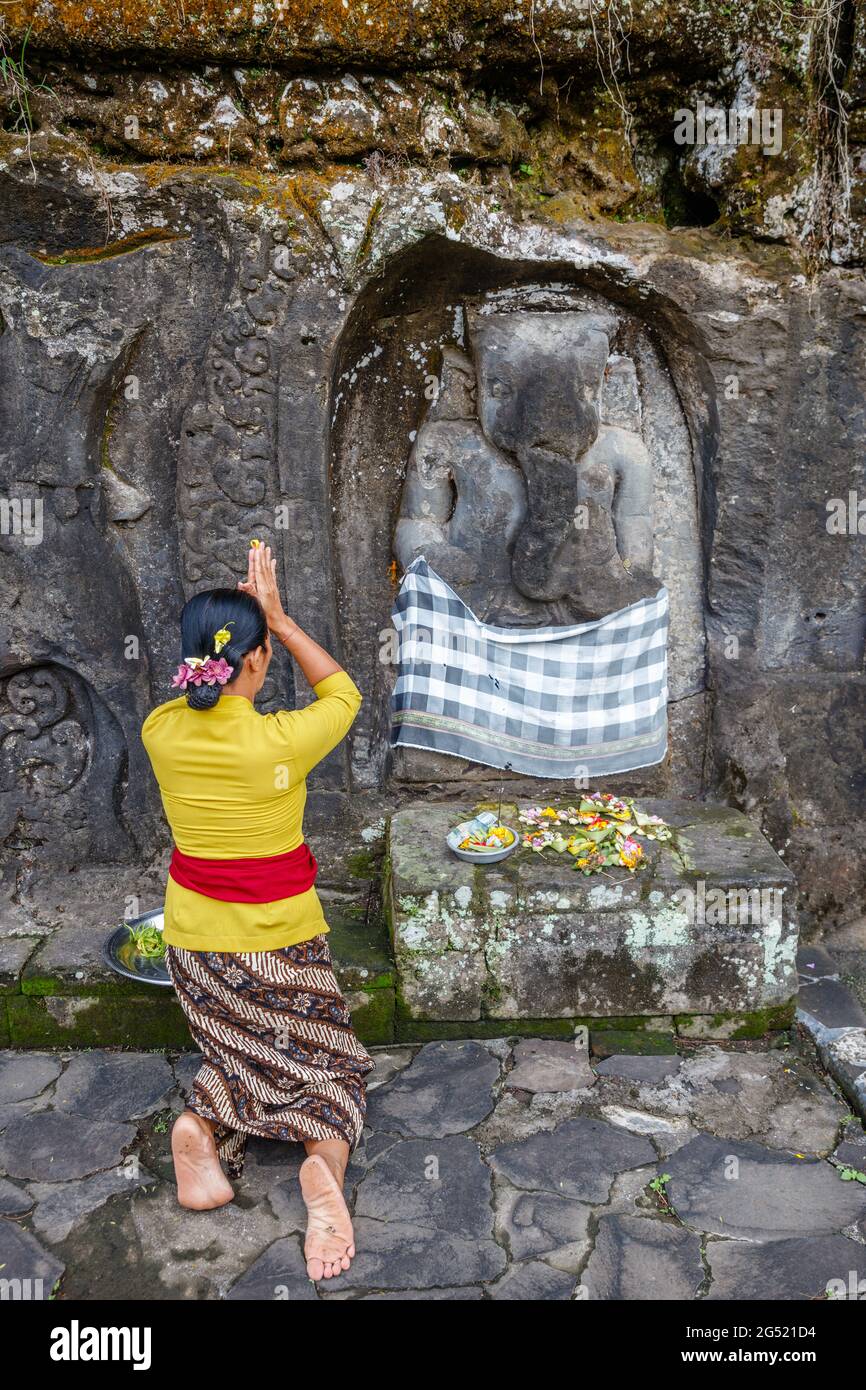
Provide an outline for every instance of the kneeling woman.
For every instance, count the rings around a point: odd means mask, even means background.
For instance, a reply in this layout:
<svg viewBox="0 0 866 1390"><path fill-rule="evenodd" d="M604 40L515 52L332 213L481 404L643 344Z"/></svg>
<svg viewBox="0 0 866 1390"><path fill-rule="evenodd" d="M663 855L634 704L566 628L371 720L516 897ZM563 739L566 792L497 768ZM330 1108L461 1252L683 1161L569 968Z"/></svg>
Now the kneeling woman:
<svg viewBox="0 0 866 1390"><path fill-rule="evenodd" d="M173 1128L172 1145L180 1204L205 1210L225 1204L235 1196L220 1163L239 1177L247 1134L303 1143L307 1154L299 1178L309 1215L305 1251L310 1278L330 1278L347 1269L355 1252L350 1218L342 1193L344 1170L363 1129L366 1077L374 1063L357 1039L331 966L324 916L313 884L317 866L301 832L307 773L346 736L362 697L345 671L283 612L269 547L250 550L247 580L233 589L200 592L186 604L181 617L183 663L172 683L187 693L156 708L143 723L142 738L156 776L175 843L166 894L164 935L168 971L203 1059L188 1106ZM261 715L253 707L273 654L268 629L294 657L318 698L304 709Z"/></svg>

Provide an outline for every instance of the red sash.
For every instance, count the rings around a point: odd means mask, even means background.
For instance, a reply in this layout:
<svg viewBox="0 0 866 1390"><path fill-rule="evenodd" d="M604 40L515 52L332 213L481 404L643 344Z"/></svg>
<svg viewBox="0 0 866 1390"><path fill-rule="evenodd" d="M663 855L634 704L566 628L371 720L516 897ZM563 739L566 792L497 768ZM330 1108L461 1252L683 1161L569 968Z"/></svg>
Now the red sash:
<svg viewBox="0 0 866 1390"><path fill-rule="evenodd" d="M169 867L169 874L181 886L207 897L223 901L249 903L266 903L294 896L307 891L313 886L317 872L317 862L306 843L301 843L297 848L284 854L254 858L211 860L186 855L175 848Z"/></svg>

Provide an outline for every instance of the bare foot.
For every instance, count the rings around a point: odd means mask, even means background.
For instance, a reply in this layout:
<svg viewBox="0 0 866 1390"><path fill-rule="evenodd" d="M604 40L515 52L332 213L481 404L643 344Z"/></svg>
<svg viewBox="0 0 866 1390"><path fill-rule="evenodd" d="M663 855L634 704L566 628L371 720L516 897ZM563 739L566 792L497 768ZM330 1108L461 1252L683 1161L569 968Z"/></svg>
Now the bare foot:
<svg viewBox="0 0 866 1390"><path fill-rule="evenodd" d="M172 1129L172 1148L179 1205L194 1210L208 1210L220 1207L233 1200L234 1192L221 1167L212 1131L202 1118L186 1109L177 1119Z"/></svg>
<svg viewBox="0 0 866 1390"><path fill-rule="evenodd" d="M308 1211L308 1222L304 1250L309 1278L314 1281L336 1277L344 1270L348 1270L355 1250L351 1220L340 1186L323 1158L315 1154L310 1156L302 1163L299 1174L302 1195Z"/></svg>

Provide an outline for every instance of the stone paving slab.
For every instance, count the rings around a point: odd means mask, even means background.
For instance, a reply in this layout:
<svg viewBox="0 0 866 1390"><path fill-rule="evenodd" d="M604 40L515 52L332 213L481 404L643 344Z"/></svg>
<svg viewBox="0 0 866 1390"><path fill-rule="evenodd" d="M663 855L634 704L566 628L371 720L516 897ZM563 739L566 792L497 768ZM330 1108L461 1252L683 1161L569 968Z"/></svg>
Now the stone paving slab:
<svg viewBox="0 0 866 1390"><path fill-rule="evenodd" d="M153 1177L138 1165L127 1165L75 1181L60 1183L30 1183L29 1192L36 1206L33 1218L33 1227L37 1234L53 1244L62 1243L83 1218L96 1210L116 1194L130 1192L153 1181Z"/></svg>
<svg viewBox="0 0 866 1390"><path fill-rule="evenodd" d="M422 1048L413 1061L393 1082L374 1091L369 1098L368 1123L374 1131L379 1129L407 1135L422 1135L432 1138L458 1133L479 1123L493 1108L493 1087L501 1078L501 1064L492 1052L478 1042L433 1042Z"/></svg>
<svg viewBox="0 0 866 1390"><path fill-rule="evenodd" d="M0 1094L10 1098L0 1133L0 1279L42 1279L42 1297L123 1299L539 1301L851 1298L866 1270L866 1186L840 1178L842 1165L857 1166L866 1152L866 1136L807 1052L694 1042L677 1057L616 1057L594 1062L572 1045L501 1038L373 1050L377 1065L364 1137L352 1157L347 1188L355 1214L358 1255L349 1274L315 1288L305 1277L302 1254L305 1213L297 1182L302 1148L253 1139L234 1202L213 1213L186 1212L176 1204L170 1156L170 1125L193 1075L195 1059L154 1053L0 1054ZM509 1084L522 1068L550 1090ZM649 1185L659 1177L667 1203Z"/></svg>
<svg viewBox="0 0 866 1390"><path fill-rule="evenodd" d="M15 1217L23 1215L33 1207L35 1199L25 1190L4 1178L0 1180L0 1215Z"/></svg>
<svg viewBox="0 0 866 1390"><path fill-rule="evenodd" d="M862 1300L866 1295L866 1246L839 1234L775 1241L770 1245L756 1246L730 1241L710 1241L707 1246L707 1261L711 1272L712 1286L708 1296L709 1300L783 1301L810 1300L824 1296L829 1285L836 1300Z"/></svg>
<svg viewBox="0 0 866 1390"><path fill-rule="evenodd" d="M13 1119L0 1136L0 1170L12 1177L52 1182L80 1178L117 1164L136 1137L135 1125L95 1120L79 1115L46 1110Z"/></svg>
<svg viewBox="0 0 866 1390"><path fill-rule="evenodd" d="M0 1106L36 1097L61 1075L63 1068L61 1060L53 1054L25 1054L0 1055Z"/></svg>
<svg viewBox="0 0 866 1390"><path fill-rule="evenodd" d="M467 1239L449 1232L393 1218L386 1222L359 1217L354 1224L358 1254L344 1277L346 1287L406 1289L432 1288L454 1284L472 1285L486 1283L505 1271L507 1264L507 1253L492 1239Z"/></svg>
<svg viewBox="0 0 866 1390"><path fill-rule="evenodd" d="M55 1288L64 1273L64 1265L49 1252L45 1251L36 1239L14 1221L3 1219L0 1223L0 1277L8 1282L5 1287L11 1286L11 1299L44 1301L50 1299Z"/></svg>
<svg viewBox="0 0 866 1390"><path fill-rule="evenodd" d="M300 1239L283 1238L275 1241L241 1278L232 1285L226 1296L229 1300L238 1301L252 1300L319 1301L315 1286L305 1277Z"/></svg>
<svg viewBox="0 0 866 1390"><path fill-rule="evenodd" d="M488 1288L488 1297L495 1301L569 1301L572 1297L575 1285L574 1278L567 1273L553 1268L547 1264L538 1261L513 1264L502 1277Z"/></svg>
<svg viewBox="0 0 866 1390"><path fill-rule="evenodd" d="M520 1189L548 1191L594 1203L606 1203L614 1177L623 1170L654 1164L659 1155L647 1138L627 1133L601 1120L582 1116L562 1123L552 1130L540 1133L494 1150L489 1158L493 1171Z"/></svg>
<svg viewBox="0 0 866 1390"><path fill-rule="evenodd" d="M514 1051L515 1065L508 1075L505 1084L512 1089L523 1089L532 1092L548 1092L590 1088L596 1082L585 1051L578 1051L573 1043L528 1039L517 1042Z"/></svg>
<svg viewBox="0 0 866 1390"><path fill-rule="evenodd" d="M810 1234L830 1234L866 1216L866 1189L855 1183L843 1183L828 1163L784 1153L758 1145L701 1134L665 1161L671 1177L669 1192L678 1217L691 1229L754 1242L775 1241Z"/></svg>
<svg viewBox="0 0 866 1390"><path fill-rule="evenodd" d="M361 1301L476 1301L483 1300L485 1296L483 1290L479 1287L453 1288L455 1287L418 1290L404 1290L393 1292L377 1292L361 1295ZM332 1301L346 1295L331 1294Z"/></svg>
<svg viewBox="0 0 866 1390"><path fill-rule="evenodd" d="M491 1171L483 1162L477 1145L464 1135L438 1139L434 1148L428 1139L402 1140L388 1149L372 1166L359 1187L355 1210L359 1214L386 1223L393 1212L399 1212L403 1220L470 1239L489 1239L493 1228Z"/></svg>
<svg viewBox="0 0 866 1390"><path fill-rule="evenodd" d="M706 1277L701 1257L700 1236L669 1221L650 1221L637 1217L612 1215L601 1217L593 1250L583 1275L582 1283L590 1299L624 1301L690 1300L696 1297Z"/></svg>
<svg viewBox="0 0 866 1390"><path fill-rule="evenodd" d="M589 1227L593 1209L585 1202L548 1192L524 1192L500 1181L497 1194L497 1228L515 1260L523 1261L535 1257L543 1257L556 1268L576 1274L584 1256L591 1247Z"/></svg>
<svg viewBox="0 0 866 1390"><path fill-rule="evenodd" d="M841 981L828 978L821 978L801 985L798 995L798 1010L803 1014L808 1014L828 1029L866 1027L866 1013L858 1001Z"/></svg>
<svg viewBox="0 0 866 1390"><path fill-rule="evenodd" d="M53 1104L59 1110L98 1119L128 1120L147 1115L164 1106L176 1083L170 1066L165 1058L146 1054L119 1053L95 1050L73 1055L54 1089Z"/></svg>
<svg viewBox="0 0 866 1390"><path fill-rule="evenodd" d="M837 1081L859 1115L866 1120L866 1010L858 997L840 977L840 968L832 954L823 947L805 947L798 953L799 989L797 1019L808 1031L817 1046L823 1064ZM856 954L861 964L866 958L866 951Z"/></svg>

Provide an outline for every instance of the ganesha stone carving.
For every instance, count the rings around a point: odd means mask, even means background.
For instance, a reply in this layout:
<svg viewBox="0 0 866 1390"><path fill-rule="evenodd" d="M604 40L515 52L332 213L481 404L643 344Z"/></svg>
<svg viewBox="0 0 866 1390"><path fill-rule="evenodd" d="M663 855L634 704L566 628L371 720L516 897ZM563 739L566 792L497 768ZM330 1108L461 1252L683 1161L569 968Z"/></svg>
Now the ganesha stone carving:
<svg viewBox="0 0 866 1390"><path fill-rule="evenodd" d="M468 315L470 354L452 346L444 348L439 391L419 429L410 455L395 536L395 555L404 568L420 553L462 596L483 620L498 624L566 624L599 617L657 591L660 582L653 577L652 464L640 432L640 402L636 371L628 356L613 350L617 319L602 312L474 312Z"/></svg>

